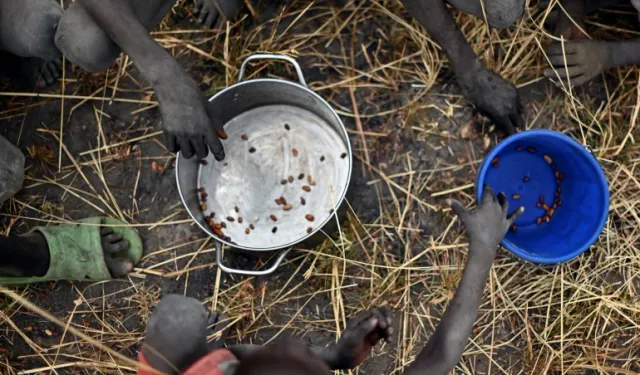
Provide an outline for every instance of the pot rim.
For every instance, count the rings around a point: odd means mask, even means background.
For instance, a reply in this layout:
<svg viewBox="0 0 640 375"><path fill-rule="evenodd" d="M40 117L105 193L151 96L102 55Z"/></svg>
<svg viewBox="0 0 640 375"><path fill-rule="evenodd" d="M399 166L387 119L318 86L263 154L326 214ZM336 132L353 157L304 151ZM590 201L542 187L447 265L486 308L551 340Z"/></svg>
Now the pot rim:
<svg viewBox="0 0 640 375"><path fill-rule="evenodd" d="M353 161L352 150L347 131L342 121L333 107L323 98L309 88L298 83L291 82L286 80L267 78L260 78L238 82L223 89L208 99L210 103L223 94L240 86L263 82L288 85L305 90L308 93L312 95L329 109L340 127L341 134L344 138L346 142L348 159L348 167L346 183L342 188L342 193L336 201L334 212L327 217L322 223L304 236L283 246L262 248L248 247L226 241L214 235L209 229L202 225L189 208L186 202L185 194L181 188L179 176L179 161L182 157L181 152L176 153L175 173L178 190L183 205L195 223L211 237L218 242L226 245L234 249L256 252L264 252L284 250L305 241L320 231L334 218L338 221L337 212L341 205L343 204L352 179Z"/></svg>

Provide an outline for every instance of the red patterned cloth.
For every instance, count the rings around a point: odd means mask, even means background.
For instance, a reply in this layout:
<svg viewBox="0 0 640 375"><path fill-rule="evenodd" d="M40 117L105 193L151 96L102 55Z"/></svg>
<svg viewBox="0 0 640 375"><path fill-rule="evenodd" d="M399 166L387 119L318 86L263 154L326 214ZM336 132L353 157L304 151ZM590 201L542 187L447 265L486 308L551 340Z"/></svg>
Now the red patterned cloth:
<svg viewBox="0 0 640 375"><path fill-rule="evenodd" d="M224 375L222 370L221 365L229 361L237 361L237 359L228 349L219 349L210 352L192 365L185 371L179 375ZM139 368L136 375L158 375L158 372L147 370L143 368ZM139 352L139 362L148 366L151 367L149 363L145 358L142 351Z"/></svg>

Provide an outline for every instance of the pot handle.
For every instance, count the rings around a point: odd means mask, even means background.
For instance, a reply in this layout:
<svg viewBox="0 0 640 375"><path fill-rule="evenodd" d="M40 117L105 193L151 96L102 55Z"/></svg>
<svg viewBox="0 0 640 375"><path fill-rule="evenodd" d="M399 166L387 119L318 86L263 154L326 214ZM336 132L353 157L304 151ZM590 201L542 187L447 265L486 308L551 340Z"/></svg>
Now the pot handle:
<svg viewBox="0 0 640 375"><path fill-rule="evenodd" d="M301 68L295 59L285 55L275 54L254 54L245 59L241 66L238 78L238 82L243 81L245 74L247 65L250 61L259 60L278 60L288 62L293 65L294 68L298 77L299 82L302 86L307 87Z"/></svg>
<svg viewBox="0 0 640 375"><path fill-rule="evenodd" d="M216 242L216 256L218 267L227 273L233 274L237 274L249 276L261 276L268 275L274 272L280 265L286 256L291 250L291 248L286 249L280 253L275 261L274 265L267 269L259 271L238 269L228 267L223 264L222 257L222 245L218 242Z"/></svg>

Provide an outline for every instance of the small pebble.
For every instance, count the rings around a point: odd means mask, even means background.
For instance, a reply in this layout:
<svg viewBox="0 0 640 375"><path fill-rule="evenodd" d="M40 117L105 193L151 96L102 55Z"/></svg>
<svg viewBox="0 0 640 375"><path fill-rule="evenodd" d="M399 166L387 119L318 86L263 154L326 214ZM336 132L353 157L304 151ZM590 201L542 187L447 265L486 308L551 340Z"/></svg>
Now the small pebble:
<svg viewBox="0 0 640 375"><path fill-rule="evenodd" d="M245 230L245 234L247 234L247 236L250 232L251 230L248 226Z"/></svg>
<svg viewBox="0 0 640 375"><path fill-rule="evenodd" d="M550 208L550 209L547 214L549 215L547 216L551 216L550 217L554 215L555 211L555 209L554 208Z"/></svg>
<svg viewBox="0 0 640 375"><path fill-rule="evenodd" d="M553 165L553 161L552 158L548 155L544 154L546 155L543 155L543 157L547 163L551 165L552 163Z"/></svg>
<svg viewBox="0 0 640 375"><path fill-rule="evenodd" d="M200 209L202 212L206 211L207 207L208 206L204 203L201 203L200 205Z"/></svg>
<svg viewBox="0 0 640 375"><path fill-rule="evenodd" d="M306 201L302 196L300 200L302 205L306 205Z"/></svg>
<svg viewBox="0 0 640 375"><path fill-rule="evenodd" d="M288 176L287 180L288 180L289 183L292 183L294 180L293 176Z"/></svg>
<svg viewBox="0 0 640 375"><path fill-rule="evenodd" d="M523 182L527 183L528 181L529 183L530 178L529 176L525 176L523 179Z"/></svg>
<svg viewBox="0 0 640 375"><path fill-rule="evenodd" d="M312 232L312 228L310 227L308 227L306 231L308 232L306 233L311 233Z"/></svg>
<svg viewBox="0 0 640 375"><path fill-rule="evenodd" d="M255 228L253 224L250 224L249 227L251 230L254 230Z"/></svg>
<svg viewBox="0 0 640 375"><path fill-rule="evenodd" d="M274 222L277 221L277 217L276 216L272 214L271 216L270 214L270 219L274 221Z"/></svg>
<svg viewBox="0 0 640 375"><path fill-rule="evenodd" d="M211 212L211 214L209 216L212 220L215 216L215 212Z"/></svg>
<svg viewBox="0 0 640 375"><path fill-rule="evenodd" d="M282 205L282 202L280 198L278 198L274 200L277 205Z"/></svg>
<svg viewBox="0 0 640 375"><path fill-rule="evenodd" d="M246 141L248 140L248 136L246 134L242 134L241 137L242 140Z"/></svg>
<svg viewBox="0 0 640 375"><path fill-rule="evenodd" d="M286 205L287 204L287 200L283 197L281 195L280 200L283 205Z"/></svg>
<svg viewBox="0 0 640 375"><path fill-rule="evenodd" d="M290 209L292 208L291 205L287 204L286 204L283 206L283 210L286 211L292 210Z"/></svg>
<svg viewBox="0 0 640 375"><path fill-rule="evenodd" d="M282 179L280 182L282 186L283 185L287 184L287 180L286 179Z"/></svg>
<svg viewBox="0 0 640 375"><path fill-rule="evenodd" d="M277 227L273 227L272 229L272 233L276 233L277 231Z"/></svg>
<svg viewBox="0 0 640 375"><path fill-rule="evenodd" d="M201 187L197 190L201 193L206 193L206 191L204 187Z"/></svg>
<svg viewBox="0 0 640 375"><path fill-rule="evenodd" d="M536 205L538 208L542 208L542 203L541 202L537 202Z"/></svg>
<svg viewBox="0 0 640 375"><path fill-rule="evenodd" d="M537 225L541 225L541 224L543 220L543 218L541 217L539 217L536 222Z"/></svg>
<svg viewBox="0 0 640 375"><path fill-rule="evenodd" d="M298 156L298 150L295 148L293 148L292 151L293 156L296 157Z"/></svg>
<svg viewBox="0 0 640 375"><path fill-rule="evenodd" d="M236 206L234 206L234 209L237 214L239 212L239 208Z"/></svg>
<svg viewBox="0 0 640 375"><path fill-rule="evenodd" d="M547 211L551 210L550 209L550 206L545 203L542 204L544 210Z"/></svg>
<svg viewBox="0 0 640 375"><path fill-rule="evenodd" d="M228 216L226 219L228 220L226 221L233 222L236 220L231 216Z"/></svg>
<svg viewBox="0 0 640 375"><path fill-rule="evenodd" d="M243 223L243 218L242 217L238 217L238 221L239 223Z"/></svg>
<svg viewBox="0 0 640 375"><path fill-rule="evenodd" d="M557 200L556 204L557 204L558 207L562 205L562 201L561 200Z"/></svg>
<svg viewBox="0 0 640 375"><path fill-rule="evenodd" d="M300 173L302 174L299 174L298 179L301 180L305 177L304 173Z"/></svg>
<svg viewBox="0 0 640 375"><path fill-rule="evenodd" d="M497 156L492 159L491 164L494 168L497 168L499 165L499 157Z"/></svg>
<svg viewBox="0 0 640 375"><path fill-rule="evenodd" d="M257 150L253 147L251 147L249 150L250 153L253 153Z"/></svg>
<svg viewBox="0 0 640 375"><path fill-rule="evenodd" d="M310 221L314 221L314 216L310 214L306 214L305 216L306 220Z"/></svg>
<svg viewBox="0 0 640 375"><path fill-rule="evenodd" d="M551 218L549 217L551 216L545 215L544 217L544 221L548 223L549 223Z"/></svg>
<svg viewBox="0 0 640 375"><path fill-rule="evenodd" d="M517 232L517 227L515 224L511 225L510 230L510 231L514 233Z"/></svg>
<svg viewBox="0 0 640 375"><path fill-rule="evenodd" d="M306 192L310 192L311 190L311 188L309 186L305 185L301 187L303 188L302 189Z"/></svg>
<svg viewBox="0 0 640 375"><path fill-rule="evenodd" d="M343 159L347 157L347 153L342 153L341 156L342 160Z"/></svg>
<svg viewBox="0 0 640 375"><path fill-rule="evenodd" d="M512 199L517 200L519 200L521 196L520 194L513 194L512 197Z"/></svg>
<svg viewBox="0 0 640 375"><path fill-rule="evenodd" d="M527 151L531 152L532 153L536 153L536 149L534 147L530 146L528 148L527 146Z"/></svg>
<svg viewBox="0 0 640 375"><path fill-rule="evenodd" d="M287 131L291 130L290 129L290 128L289 124L285 124L284 126Z"/></svg>
<svg viewBox="0 0 640 375"><path fill-rule="evenodd" d="M221 228L226 228L227 226L225 222L221 222L220 224Z"/></svg>
<svg viewBox="0 0 640 375"><path fill-rule="evenodd" d="M207 165L208 163L206 159L202 159L201 162L202 165Z"/></svg>
<svg viewBox="0 0 640 375"><path fill-rule="evenodd" d="M321 162L324 162L325 158L324 156L321 156L320 159Z"/></svg>

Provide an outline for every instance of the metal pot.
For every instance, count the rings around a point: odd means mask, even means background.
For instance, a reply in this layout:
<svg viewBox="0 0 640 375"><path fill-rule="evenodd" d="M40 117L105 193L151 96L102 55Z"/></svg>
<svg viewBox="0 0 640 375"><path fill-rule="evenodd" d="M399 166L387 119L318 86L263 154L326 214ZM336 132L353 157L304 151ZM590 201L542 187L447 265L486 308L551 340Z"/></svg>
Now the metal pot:
<svg viewBox="0 0 640 375"><path fill-rule="evenodd" d="M209 99L213 116L223 123L229 138L223 141L227 158L218 163L211 154L205 161L185 158L178 152L176 167L176 175L179 193L188 212L198 225L216 240L218 266L226 272L247 275L265 275L274 272L293 246L312 240L332 230L344 210L340 210L351 181L352 163L351 148L346 130L338 115L327 102L307 87L300 67L294 59L280 55L259 54L248 57L242 64L237 83L221 91ZM222 259L222 244L237 250L256 252L280 251L272 267L259 271L236 269L224 265ZM293 65L298 76L298 83L275 79L255 79L243 81L248 62L256 60L283 60Z"/></svg>

